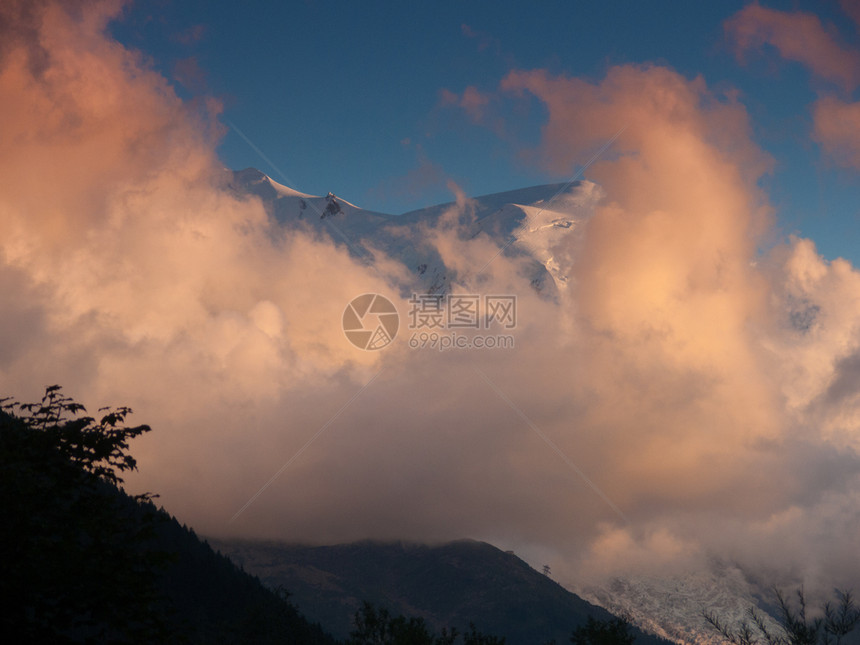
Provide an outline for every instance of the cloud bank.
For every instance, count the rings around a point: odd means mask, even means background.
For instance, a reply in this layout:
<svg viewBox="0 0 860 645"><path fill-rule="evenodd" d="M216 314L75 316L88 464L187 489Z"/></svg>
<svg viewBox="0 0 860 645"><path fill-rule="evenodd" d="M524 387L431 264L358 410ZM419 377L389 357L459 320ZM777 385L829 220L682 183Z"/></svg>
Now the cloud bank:
<svg viewBox="0 0 860 645"><path fill-rule="evenodd" d="M55 381L88 406L129 404L155 430L132 447L141 468L128 485L161 493L164 506L204 533L326 542L372 537L440 540L470 536L553 560L553 570L572 580L601 580L617 574L682 567L711 552L752 567L840 585L856 579L860 571L849 557L860 527L859 273L848 261L822 259L810 239L775 240L767 197L757 186L773 162L754 142L746 109L735 99L661 66L617 66L595 83L534 70L513 70L502 80L492 101L540 100L549 115L540 144L527 157L557 172L572 172L614 136L614 145L587 170L596 184L587 218L550 250L568 269L570 284L553 299L534 292L517 254L500 254L491 238L459 235L471 209L466 196L423 237L461 278L454 291L517 294L519 316L514 350L432 352L411 350L402 338L381 352L362 352L347 342L340 327L344 306L359 293L376 292L395 298L409 286L411 268L378 252L373 266L352 257L344 244L307 228L283 228L269 217L261 201L232 192L216 154L218 104L210 101L203 110L184 104L142 56L109 39L104 27L122 10L115 2L76 5L7 3L0 75L0 390L29 401ZM316 439L231 523L230 518L322 428ZM452 95L447 102L472 112L490 103ZM860 135L850 114L841 120L849 142ZM826 76L847 83L838 65L822 65ZM624 514L620 518L583 476Z"/></svg>

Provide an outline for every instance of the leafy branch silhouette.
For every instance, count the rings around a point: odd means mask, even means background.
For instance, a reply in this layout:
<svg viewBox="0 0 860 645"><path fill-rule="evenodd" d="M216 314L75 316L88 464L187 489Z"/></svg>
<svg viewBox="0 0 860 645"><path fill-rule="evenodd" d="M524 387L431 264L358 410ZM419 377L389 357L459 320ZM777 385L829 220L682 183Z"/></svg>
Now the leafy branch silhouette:
<svg viewBox="0 0 860 645"><path fill-rule="evenodd" d="M48 386L40 403L20 403L9 397L0 399L0 409L19 418L31 429L41 432L73 463L85 471L104 481L117 485L123 482L119 473L135 470L137 461L128 453L129 441L152 429L147 425L125 426L125 418L133 412L129 407L104 407L97 410L101 415L99 420L91 416L86 416L86 407L63 394L59 385ZM147 493L137 497L148 499L154 496Z"/></svg>

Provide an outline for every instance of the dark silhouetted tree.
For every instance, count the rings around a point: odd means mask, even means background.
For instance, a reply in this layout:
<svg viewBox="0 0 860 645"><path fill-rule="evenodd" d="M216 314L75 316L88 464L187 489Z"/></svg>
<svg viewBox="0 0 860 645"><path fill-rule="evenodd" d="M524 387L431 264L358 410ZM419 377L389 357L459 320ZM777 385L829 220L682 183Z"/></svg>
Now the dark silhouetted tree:
<svg viewBox="0 0 860 645"><path fill-rule="evenodd" d="M377 608L372 603L365 601L360 609L355 615L355 629L350 633L349 645L437 645L436 638L431 632L422 618L400 616L394 617L384 608Z"/></svg>
<svg viewBox="0 0 860 645"><path fill-rule="evenodd" d="M503 637L490 636L477 631L474 624L470 623L468 631L463 634L463 645L505 645L506 639Z"/></svg>
<svg viewBox="0 0 860 645"><path fill-rule="evenodd" d="M0 503L4 513L0 529L0 586L4 599L3 631L27 641L89 641L136 642L164 637L162 616L154 609L155 593L154 572L164 555L147 547L157 514L148 494L133 498L119 494L116 486L122 482L120 473L135 468L135 461L127 452L128 440L149 430L147 426L128 427L123 423L131 409L102 409L100 420L87 416L83 406L62 395L59 386L50 386L39 404L21 404L5 399L0 402Z"/></svg>
<svg viewBox="0 0 860 645"><path fill-rule="evenodd" d="M394 617L384 608L378 608L366 600L354 617L355 629L351 632L348 645L455 645L459 634L456 629L443 629L440 635L435 635L422 618L401 616ZM486 635L478 631L474 624L470 623L468 631L463 634L463 645L505 645L505 639Z"/></svg>
<svg viewBox="0 0 860 645"><path fill-rule="evenodd" d="M629 621L624 618L615 617L607 620L597 620L589 616L585 625L578 628L574 631L570 639L573 645L630 645L634 642L635 636L629 633Z"/></svg>

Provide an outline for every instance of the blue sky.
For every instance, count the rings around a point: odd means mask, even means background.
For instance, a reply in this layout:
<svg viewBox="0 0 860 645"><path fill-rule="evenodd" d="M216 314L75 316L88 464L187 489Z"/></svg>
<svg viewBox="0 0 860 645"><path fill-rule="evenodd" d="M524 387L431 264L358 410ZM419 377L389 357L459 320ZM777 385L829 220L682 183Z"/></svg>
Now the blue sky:
<svg viewBox="0 0 860 645"><path fill-rule="evenodd" d="M304 192L323 194L329 191L370 210L399 213L452 199L446 180L451 179L472 196L567 179L523 160L522 151L536 145L547 114L539 103L507 107L505 136L471 121L462 111L443 105L443 90L459 93L469 86L491 93L511 69L537 69L599 81L611 65L650 62L671 67L690 79L700 74L712 89L737 89L751 117L757 143L775 158L775 168L762 182L777 213L780 235L795 233L812 238L827 258L843 256L859 262L858 190L855 172L836 168L810 139L811 107L819 88L806 69L767 50L740 65L724 35L723 22L745 6L745 2L544 2L537 5L507 2L393 3L305 2L236 4L196 1L177 3L162 1L132 5L111 30L120 41L151 56L153 65L173 81L183 98L212 94L223 101L225 132L218 152L225 164L235 169L253 166ZM846 46L858 46L858 34L835 2L768 3L769 8L815 12ZM244 133L271 163L262 158L236 131Z"/></svg>

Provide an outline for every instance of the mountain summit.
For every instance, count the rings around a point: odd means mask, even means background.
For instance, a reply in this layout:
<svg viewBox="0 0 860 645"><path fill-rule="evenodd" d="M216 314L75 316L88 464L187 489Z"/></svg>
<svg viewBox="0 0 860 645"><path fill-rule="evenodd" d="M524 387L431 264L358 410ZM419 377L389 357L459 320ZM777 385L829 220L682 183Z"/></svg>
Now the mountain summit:
<svg viewBox="0 0 860 645"><path fill-rule="evenodd" d="M324 196L313 196L280 184L253 167L231 172L228 186L238 194L260 198L271 217L284 227L305 226L326 231L337 244L345 244L351 253L369 263L373 262L374 251L380 251L403 263L413 274L412 291L426 293L445 293L453 280L468 278L448 266L435 250L422 243L427 230L450 224L449 217L455 216L458 235L466 240L485 234L508 256L523 256L529 261L529 280L537 291L551 295L566 286L568 281L566 261L557 256L557 245L565 238L577 234L580 224L589 218L602 195L600 187L587 181L537 186L476 197L460 203L450 202L398 215L387 214L362 209L330 192Z"/></svg>
<svg viewBox="0 0 860 645"><path fill-rule="evenodd" d="M591 618L605 621L611 614L567 591L548 576L535 570L511 552L504 552L484 542L464 540L433 546L399 542L388 543L368 541L331 546L298 546L275 543L215 540L213 545L245 570L256 575L269 587L283 586L291 592L291 599L310 620L320 622L337 637L345 638L352 628L352 618L365 599L393 612L422 618L437 630L453 627L461 631L472 621L481 632L505 637L508 645L531 645L553 641L560 644L568 642L572 631ZM667 641L632 628L640 645L669 645Z"/></svg>

